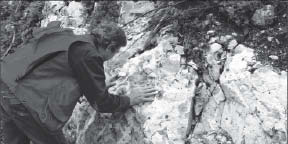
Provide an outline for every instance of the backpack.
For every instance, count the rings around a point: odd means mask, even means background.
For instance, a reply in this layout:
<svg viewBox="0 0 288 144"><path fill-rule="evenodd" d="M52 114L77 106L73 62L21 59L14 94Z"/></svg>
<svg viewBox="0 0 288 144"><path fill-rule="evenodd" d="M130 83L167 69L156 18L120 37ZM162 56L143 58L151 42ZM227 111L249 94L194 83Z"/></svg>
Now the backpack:
<svg viewBox="0 0 288 144"><path fill-rule="evenodd" d="M17 51L5 57L1 62L1 78L4 83L8 86L10 91L13 93L15 92L15 88L17 84L17 81L23 79L30 72L40 64L48 58L52 56L61 51L65 51L70 47L64 47L77 39L77 38L73 33L72 29L64 28L60 28L60 23L62 22L57 21L53 21L48 24L46 28L40 28L33 32L33 38L31 39L25 44L16 49ZM57 46L53 46L56 42ZM61 42L59 45L59 40Z"/></svg>

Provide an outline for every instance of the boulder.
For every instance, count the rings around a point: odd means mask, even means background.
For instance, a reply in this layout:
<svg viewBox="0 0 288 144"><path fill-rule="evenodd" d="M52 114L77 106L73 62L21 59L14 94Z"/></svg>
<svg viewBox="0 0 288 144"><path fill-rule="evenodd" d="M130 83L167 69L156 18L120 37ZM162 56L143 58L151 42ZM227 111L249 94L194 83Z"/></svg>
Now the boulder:
<svg viewBox="0 0 288 144"><path fill-rule="evenodd" d="M164 53L164 46L171 42L164 38L157 47L138 56L131 59L120 68L120 71L126 74L121 76L116 82L116 85L110 89L110 93L118 94L129 93L129 90L134 86L143 84L158 87L160 93L155 98L153 102L135 106L124 113L104 114L93 112L90 113L81 129L79 125L77 125L82 118L75 116L82 112L76 108L70 121L67 125L71 125L75 124L76 144L99 143L115 143L119 144L136 143L143 144L150 143L156 144L164 143L183 144L189 116L190 112L190 105L194 92L195 87L194 82L195 78L193 77L191 69L186 69L182 67L177 67L180 63L180 59L178 53ZM65 133L73 133L66 129ZM154 73L154 77L150 77L151 73Z"/></svg>
<svg viewBox="0 0 288 144"><path fill-rule="evenodd" d="M267 26L273 23L275 18L275 8L271 5L265 5L263 8L259 9L257 9L252 17L252 20L255 25L263 26Z"/></svg>

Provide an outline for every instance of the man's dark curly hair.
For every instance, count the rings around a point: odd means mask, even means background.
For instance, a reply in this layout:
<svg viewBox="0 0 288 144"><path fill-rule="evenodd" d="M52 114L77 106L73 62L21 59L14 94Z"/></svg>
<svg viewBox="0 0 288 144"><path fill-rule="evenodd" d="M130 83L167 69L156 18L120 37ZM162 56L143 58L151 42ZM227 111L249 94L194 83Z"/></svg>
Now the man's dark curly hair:
<svg viewBox="0 0 288 144"><path fill-rule="evenodd" d="M123 46L126 46L127 42L126 36L124 31L115 23L111 22L102 22L96 27L92 29L91 30L91 35L95 36L94 37L94 44L100 46L105 49L108 48L114 51Z"/></svg>

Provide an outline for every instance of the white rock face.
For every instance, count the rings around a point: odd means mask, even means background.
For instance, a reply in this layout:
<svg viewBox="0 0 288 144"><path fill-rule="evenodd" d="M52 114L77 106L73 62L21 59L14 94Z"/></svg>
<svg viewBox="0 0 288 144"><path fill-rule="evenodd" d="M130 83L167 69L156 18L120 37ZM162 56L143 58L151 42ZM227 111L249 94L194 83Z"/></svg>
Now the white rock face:
<svg viewBox="0 0 288 144"><path fill-rule="evenodd" d="M189 115L190 102L194 93L194 80L191 70L180 68L180 54L183 54L183 47L178 45L175 49L171 47L171 43L177 44L177 38L167 35L158 39L159 44L155 49L146 52L130 60L125 59L125 64L120 68L111 73L118 73L121 75L117 85L109 91L116 93L129 93L129 89L134 86L143 84L152 85L158 87L161 93L156 97L154 102L135 107L124 114L97 114L87 103L77 104L72 116L70 120L64 128L65 136L73 143L83 144L94 143L117 143L121 144L132 143L172 143L179 144L184 143L184 137ZM47 17L43 22L43 26L53 20L62 20L62 27L71 27L75 29L84 22L79 13L83 12L81 3L74 5L70 8L71 2L67 8L62 2L47 2L46 10L57 11L62 8L61 12L56 14L47 12ZM130 26L127 30L128 36L133 36L132 41L129 41L127 46L121 50L133 54L144 45L146 35L136 32L143 29L146 24L147 19L144 18L137 21L138 25ZM168 47L175 52L168 53ZM139 10L135 12L132 8L133 13L140 13ZM113 60L119 62L117 57ZM106 67L113 66L108 64ZM117 67L111 67L112 70ZM70 11L74 10L78 12Z"/></svg>
<svg viewBox="0 0 288 144"><path fill-rule="evenodd" d="M85 131L80 132L79 143L110 143L125 144L129 143L150 144L170 143L177 144L183 144L185 133L187 127L190 110L190 105L194 92L194 79L191 69L185 69L180 67L180 55L177 53L169 53L166 51L164 46L170 45L170 43L174 41L174 37L167 36L161 39L159 45L155 48L131 59L126 63L119 70L121 74L116 86L110 89L111 93L119 94L128 93L131 88L138 85L151 85L156 87L160 90L160 94L155 99L152 103L148 103L134 107L125 113L114 116L109 115L104 118L101 116L95 118L94 122L87 123ZM111 127L115 129L114 134L109 128L102 131L101 139L96 139L86 132L94 131L95 134L100 131L94 125L101 125L101 127Z"/></svg>
<svg viewBox="0 0 288 144"><path fill-rule="evenodd" d="M269 144L275 142L285 143L286 139L287 131L287 74L278 74L268 67L262 67L256 70L253 73L249 72L249 65L254 63L253 50L242 45L240 45L234 50L238 52L232 57L228 58L224 71L221 76L220 82L227 99L225 103L224 111L223 111L221 127L230 133L235 143L240 144L244 141L249 144L260 143L265 143ZM239 129L235 129L235 123L236 121Z"/></svg>
<svg viewBox="0 0 288 144"><path fill-rule="evenodd" d="M274 71L271 67L259 65L255 60L255 56L252 49L240 44L233 51L234 55L228 53L226 63L220 77L220 87L218 92L215 92L209 100L202 114L201 121L196 127L191 142L198 144L204 139L210 143L216 143L220 142L219 136L227 140L223 143L248 144L257 144L286 143L287 137L287 73L285 72L280 74ZM223 96L227 99L224 101L218 100L220 95L220 100ZM255 67L258 68L254 71L250 70ZM199 137L200 134L201 140Z"/></svg>
<svg viewBox="0 0 288 144"><path fill-rule="evenodd" d="M134 19L137 15L142 14L153 9L154 9L154 4L150 2L140 1L139 1L136 3L132 1L124 1L122 2L121 3L122 7L121 8L122 19L120 20L124 23L126 23Z"/></svg>
<svg viewBox="0 0 288 144"><path fill-rule="evenodd" d="M124 29L128 38L128 45L120 50L122 51L105 65L107 77L117 73L120 77L115 87L110 88L110 93L129 93L129 89L136 85L154 85L160 90L160 94L155 98L154 102L136 106L124 113L106 114L100 114L91 108L87 102L78 103L70 120L63 130L67 138L71 143L82 144L90 144L94 143L109 144L184 144L184 137L188 121L191 100L194 95L196 74L191 68L185 69L180 66L180 56L183 52L183 46L177 44L177 38L164 33L157 40L158 46L131 59L127 59L142 48L149 34L141 32L147 24L148 17L143 17ZM240 44L233 50L238 43L232 38L235 34L219 37L212 37L209 42L211 46L207 58L207 62L211 67L207 70L211 76L209 80L210 88L204 85L201 94L204 102L196 105L196 114L203 114L190 138L190 142L194 144L206 143L211 144L269 144L276 143L285 144L287 137L287 72L277 73L272 68L263 66L256 61L253 50ZM86 26L82 16L83 8L80 2L70 2L69 7L64 6L64 2L48 1L45 7L46 19L42 21L42 26L53 20L59 20L63 22L61 26L73 28L76 34L86 33ZM141 9L143 3L125 2L122 12L127 16L122 21L127 22L136 15L152 9L153 5L149 1L149 7ZM223 42L233 53L226 53L222 46L216 42ZM190 63L196 68L195 63ZM224 64L224 70L220 71ZM211 31L206 34L214 33Z"/></svg>
<svg viewBox="0 0 288 144"><path fill-rule="evenodd" d="M60 21L62 22L61 26L65 28L69 28L73 29L74 33L77 34L84 34L87 32L86 25L84 20L85 14L83 13L84 9L84 8L80 2L71 1L69 4L69 6L65 6L65 5L64 1L47 1L46 3L45 1L45 6L43 10L43 14L45 18L45 19L41 21L41 27L45 27L51 21Z"/></svg>
<svg viewBox="0 0 288 144"><path fill-rule="evenodd" d="M161 41L159 45L155 49L148 51L136 58L132 59L124 65L122 71L124 71L128 74L127 78L131 86L138 85L144 83L158 87L161 89L161 96L155 99L155 101L150 104L146 104L135 108L137 113L144 117L143 124L144 135L148 138L145 138L148 143L174 143L176 144L185 142L183 140L187 124L190 105L190 102L194 93L193 77L187 69L180 68L180 55L176 53L168 54L164 51L163 46L168 44L170 39ZM153 78L150 74L154 74Z"/></svg>
<svg viewBox="0 0 288 144"><path fill-rule="evenodd" d="M275 10L274 12L275 8L271 5L265 5L263 8L256 10L252 18L253 23L260 26L264 26L272 24L275 17Z"/></svg>

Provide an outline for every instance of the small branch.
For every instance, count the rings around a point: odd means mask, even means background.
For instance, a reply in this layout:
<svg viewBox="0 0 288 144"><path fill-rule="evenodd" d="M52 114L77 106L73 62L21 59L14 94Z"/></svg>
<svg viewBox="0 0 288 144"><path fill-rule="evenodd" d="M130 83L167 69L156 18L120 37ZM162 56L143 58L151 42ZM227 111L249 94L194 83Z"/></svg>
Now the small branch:
<svg viewBox="0 0 288 144"><path fill-rule="evenodd" d="M9 47L5 52L3 56L2 55L1 59L2 61L4 57L7 56L13 45L15 40L15 34L16 36L15 30L13 33L13 37Z"/></svg>
<svg viewBox="0 0 288 144"><path fill-rule="evenodd" d="M9 47L8 48L0 59L1 60L3 60L4 57L7 56L13 45L15 41L15 37L16 35L15 28L13 32L13 37ZM16 14L19 8L20 6L21 8L22 2L21 0L20 0L18 5L17 6L15 10L15 12ZM14 22L13 24L15 24Z"/></svg>
<svg viewBox="0 0 288 144"><path fill-rule="evenodd" d="M160 27L163 23L164 19L167 17L168 13L167 11L162 18L161 16L161 18L158 24L157 25L152 31L149 35L144 44L143 48L139 50L139 51L135 53L131 56L130 55L129 59L135 57L135 55L140 54L147 50L150 50L151 48L151 47L149 48L150 43L151 45L151 40L156 37L154 36L160 31L161 27ZM144 36L143 34L142 36Z"/></svg>
<svg viewBox="0 0 288 144"><path fill-rule="evenodd" d="M22 1L20 0L18 5L17 6L15 10L15 12L16 14L19 8L22 4Z"/></svg>
<svg viewBox="0 0 288 144"><path fill-rule="evenodd" d="M151 10L145 13L140 16L139 16L132 20L126 23L122 26L122 28L127 26L128 24L132 23L141 17L142 17L154 11L157 11L161 9L167 8L171 6L175 6L184 2L186 2L186 0L182 0L184 1L181 1L175 4L171 5L169 5L161 7L154 9Z"/></svg>

